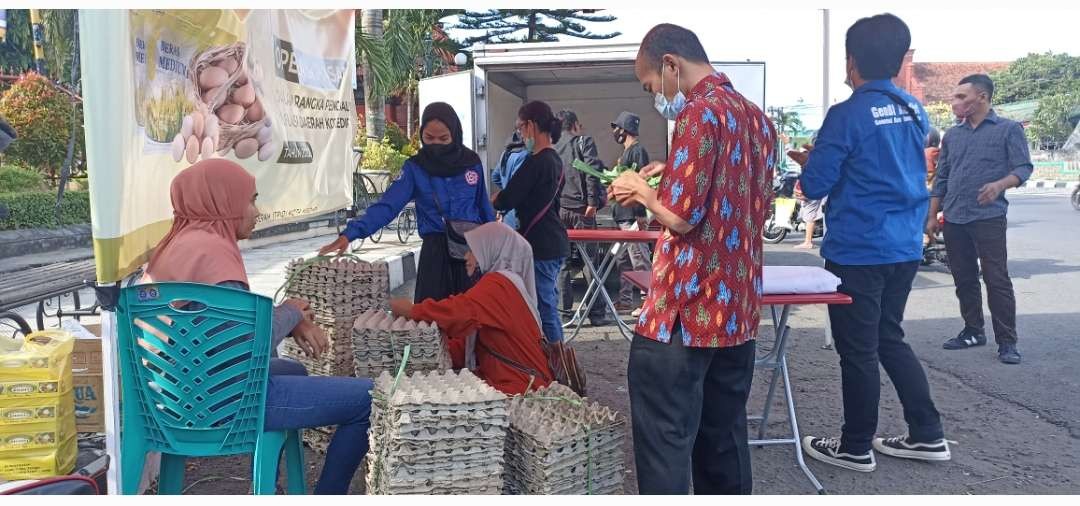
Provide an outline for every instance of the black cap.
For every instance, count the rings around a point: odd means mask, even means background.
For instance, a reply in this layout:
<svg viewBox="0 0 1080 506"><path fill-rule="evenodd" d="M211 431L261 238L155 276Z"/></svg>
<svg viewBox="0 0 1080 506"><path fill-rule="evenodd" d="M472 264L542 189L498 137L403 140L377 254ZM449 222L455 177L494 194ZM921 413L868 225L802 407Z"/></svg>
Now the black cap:
<svg viewBox="0 0 1080 506"><path fill-rule="evenodd" d="M621 128L631 135L637 136L639 133L640 117L637 115L627 111L623 111L618 115L616 119L610 126Z"/></svg>

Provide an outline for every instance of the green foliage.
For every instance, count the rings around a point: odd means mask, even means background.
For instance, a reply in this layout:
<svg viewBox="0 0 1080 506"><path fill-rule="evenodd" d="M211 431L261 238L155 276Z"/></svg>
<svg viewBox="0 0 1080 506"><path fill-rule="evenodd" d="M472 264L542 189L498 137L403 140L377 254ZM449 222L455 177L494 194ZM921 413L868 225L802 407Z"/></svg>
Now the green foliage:
<svg viewBox="0 0 1080 506"><path fill-rule="evenodd" d="M33 168L51 176L57 175L66 156L68 141L72 126L72 104L69 96L39 74L31 72L22 76L0 99L0 113L18 134L18 138L5 152L6 158L19 164ZM76 110L76 158L83 152L84 137L82 130L81 112Z"/></svg>
<svg viewBox="0 0 1080 506"><path fill-rule="evenodd" d="M42 191L45 187L44 182L40 174L31 170L16 166L0 166L0 193L6 193L36 191Z"/></svg>
<svg viewBox="0 0 1080 506"><path fill-rule="evenodd" d="M409 140L402 128L395 123L388 121L386 125L386 129L385 136L389 141L395 150L401 151L409 144Z"/></svg>
<svg viewBox="0 0 1080 506"><path fill-rule="evenodd" d="M956 124L956 121L950 104L943 102L933 102L924 107L928 115L931 126L939 131L943 132Z"/></svg>
<svg viewBox="0 0 1080 506"><path fill-rule="evenodd" d="M1013 62L1005 70L993 73L991 77L995 83L994 104L1003 104L1027 100L1035 100L1050 96L1071 93L1080 93L1080 57L1065 54L1048 52L1044 54L1030 54Z"/></svg>
<svg viewBox="0 0 1080 506"><path fill-rule="evenodd" d="M400 172L408 156L395 149L388 138L384 137L381 142L376 142L372 140L368 141L364 149L361 161L361 170L378 171L389 171L394 177Z"/></svg>
<svg viewBox="0 0 1080 506"><path fill-rule="evenodd" d="M1029 127L1026 131L1028 138L1038 146L1044 148L1055 149L1061 146L1068 138L1075 127L1068 119L1070 112L1080 105L1080 91L1070 94L1058 94L1045 97L1040 100L1033 119Z"/></svg>
<svg viewBox="0 0 1080 506"><path fill-rule="evenodd" d="M21 73L33 68L32 35L28 9L7 9L7 29L5 42L0 45L0 68L13 73Z"/></svg>
<svg viewBox="0 0 1080 506"><path fill-rule="evenodd" d="M44 30L45 42L44 46L46 69L47 74L55 81L69 85L75 85L71 82L73 59L73 53L75 49L75 41L78 36L76 25L77 11L73 9L51 9L42 11L42 22Z"/></svg>
<svg viewBox="0 0 1080 506"><path fill-rule="evenodd" d="M6 230L40 228L56 228L57 226L90 223L90 206L89 193L84 191L69 191L64 193L61 209L61 223L57 224L55 215L56 193L40 192L0 193L0 205L6 206L10 213L8 219L0 220L0 230Z"/></svg>
<svg viewBox="0 0 1080 506"><path fill-rule="evenodd" d="M571 9L539 9L535 10L515 9L491 9L484 11L467 11L460 15L456 24L452 28L462 30L476 30L482 32L461 42L465 47L478 43L496 43L557 41L559 35L594 40L602 40L617 37L622 32L616 32L600 34L591 32L582 22L599 23L614 21L616 17L608 15L596 15L594 9L575 10Z"/></svg>

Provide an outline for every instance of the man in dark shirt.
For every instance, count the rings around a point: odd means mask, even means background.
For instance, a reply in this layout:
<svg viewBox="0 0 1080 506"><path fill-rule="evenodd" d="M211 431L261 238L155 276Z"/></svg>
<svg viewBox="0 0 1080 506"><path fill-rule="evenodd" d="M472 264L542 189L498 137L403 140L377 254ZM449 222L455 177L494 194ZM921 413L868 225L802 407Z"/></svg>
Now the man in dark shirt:
<svg viewBox="0 0 1080 506"><path fill-rule="evenodd" d="M624 151L614 165L640 170L650 163L649 154L639 141L640 116L623 110L612 124L614 141L624 147ZM646 209L641 203L624 207L615 203L612 207L612 219L621 230L647 230ZM640 243L629 243L618 259L619 272L634 271L651 271L651 262L647 245ZM640 302L634 295L635 288L630 283L621 283L616 308L621 312L628 312L637 310L641 307Z"/></svg>
<svg viewBox="0 0 1080 506"><path fill-rule="evenodd" d="M583 128L575 112L564 109L557 114L563 125L563 135L554 147L562 161L565 181L561 194L559 215L566 229L597 229L596 212L606 204L606 191L598 177L587 175L571 166L575 160L582 161L598 171L605 170L604 164L600 161L596 144L592 137L582 134ZM572 310L574 299L572 279L584 269L584 261L574 249L559 274L559 286L561 298L561 309L565 315ZM615 323L607 317L605 305L598 300L590 310L589 319L593 326L604 326ZM597 248L593 243L585 249L591 257L596 258ZM612 293L616 288L608 287L608 292Z"/></svg>
<svg viewBox="0 0 1080 506"><path fill-rule="evenodd" d="M956 89L952 101L953 111L962 122L948 130L942 143L931 199L926 231L931 237L938 227L937 212L944 206L944 238L965 327L958 336L944 343L943 347L948 350L963 349L986 344L979 273L980 267L987 286L988 299L1000 362L1018 365L1022 360L1017 348L1015 296L1008 272L1006 237L1008 203L1004 191L1021 185L1030 177L1033 169L1023 128L1020 124L997 116L991 107L994 84L988 76L979 74L964 78Z"/></svg>

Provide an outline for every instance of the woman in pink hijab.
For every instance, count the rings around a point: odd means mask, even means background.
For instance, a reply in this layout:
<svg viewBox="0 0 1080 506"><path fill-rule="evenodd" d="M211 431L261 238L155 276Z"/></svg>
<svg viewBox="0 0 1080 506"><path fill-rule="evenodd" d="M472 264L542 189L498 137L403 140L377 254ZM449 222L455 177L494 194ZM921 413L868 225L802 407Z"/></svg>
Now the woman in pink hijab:
<svg viewBox="0 0 1080 506"><path fill-rule="evenodd" d="M174 178L170 189L175 218L171 228L156 248L146 269L145 282L191 282L249 290L248 278L237 241L251 237L259 213L255 205L257 195L254 177L236 163L223 159L206 159L188 168ZM272 360L266 403L267 409L264 423L267 430L284 430L337 425L337 429L327 451L326 461L314 493L340 495L348 493L350 482L367 450L372 381L366 378L326 377L309 377L299 362L276 358ZM310 307L306 301L291 299L275 308L272 326L272 351L289 335L312 357L320 355L329 347L326 335L313 322Z"/></svg>

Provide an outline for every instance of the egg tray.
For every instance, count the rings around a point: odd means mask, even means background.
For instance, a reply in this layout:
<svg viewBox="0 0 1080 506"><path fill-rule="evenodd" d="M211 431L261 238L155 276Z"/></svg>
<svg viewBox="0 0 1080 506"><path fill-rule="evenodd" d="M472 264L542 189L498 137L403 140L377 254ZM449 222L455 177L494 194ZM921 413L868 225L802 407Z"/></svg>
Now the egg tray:
<svg viewBox="0 0 1080 506"><path fill-rule="evenodd" d="M428 371L449 369L451 365L450 356L441 332L437 326L431 323L411 321L400 317L395 320L384 311L368 311L361 314L356 320L352 329L354 359L357 377L377 377L383 372L395 374L403 361L405 347L410 346L410 353L403 372L410 374Z"/></svg>
<svg viewBox="0 0 1080 506"><path fill-rule="evenodd" d="M566 386L557 383L523 396L516 396L509 401L510 426L506 442L505 469L506 494L601 494L622 492L624 473L623 449L625 441L625 420L616 412L579 396Z"/></svg>
<svg viewBox="0 0 1080 506"><path fill-rule="evenodd" d="M466 369L460 372L446 371L431 371L392 377L387 371L380 374L374 381L368 463L366 474L369 494L499 494L504 487L503 479L506 431L509 425L506 396L488 385Z"/></svg>

